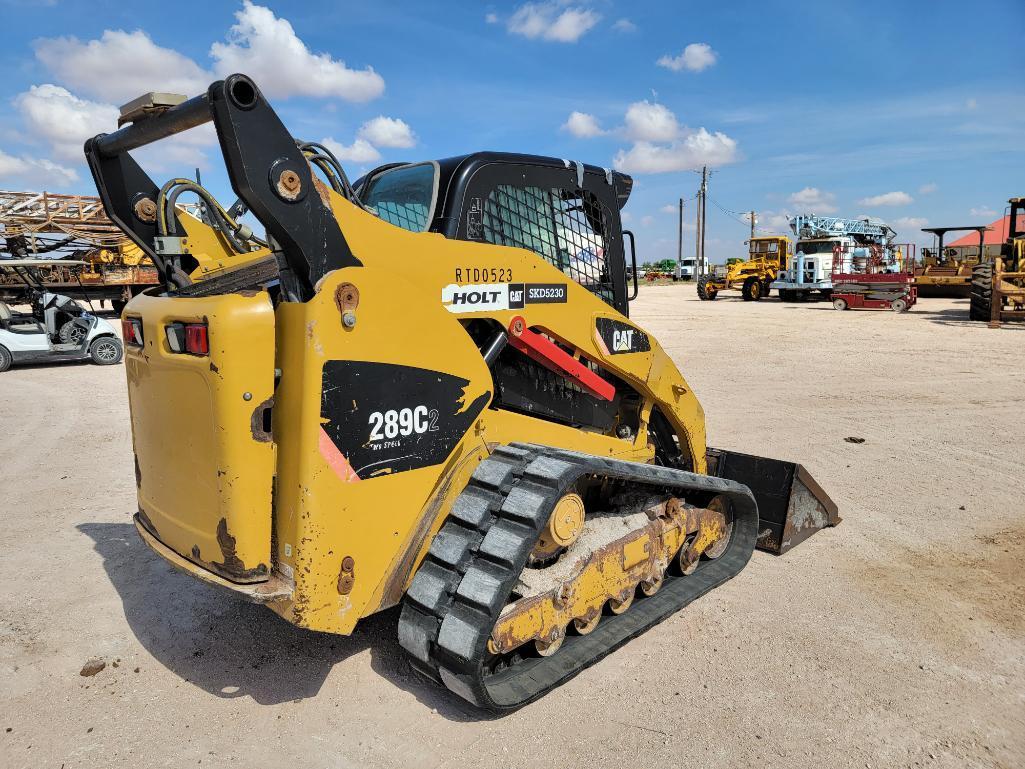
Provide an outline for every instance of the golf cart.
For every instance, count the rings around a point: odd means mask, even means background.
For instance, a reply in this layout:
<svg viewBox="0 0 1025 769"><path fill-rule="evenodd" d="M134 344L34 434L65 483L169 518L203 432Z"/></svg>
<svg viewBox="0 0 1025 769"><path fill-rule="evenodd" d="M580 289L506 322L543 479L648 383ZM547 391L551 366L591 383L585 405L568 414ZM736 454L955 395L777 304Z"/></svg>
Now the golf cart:
<svg viewBox="0 0 1025 769"><path fill-rule="evenodd" d="M68 296L47 291L35 272L36 268L47 265L47 260L33 259L0 260L0 270L19 277L27 287L27 302L31 307L31 313L14 312L5 302L0 302L0 372L6 371L15 363L71 361L90 359L98 365L111 365L121 362L123 355L123 346L112 325L92 314Z"/></svg>

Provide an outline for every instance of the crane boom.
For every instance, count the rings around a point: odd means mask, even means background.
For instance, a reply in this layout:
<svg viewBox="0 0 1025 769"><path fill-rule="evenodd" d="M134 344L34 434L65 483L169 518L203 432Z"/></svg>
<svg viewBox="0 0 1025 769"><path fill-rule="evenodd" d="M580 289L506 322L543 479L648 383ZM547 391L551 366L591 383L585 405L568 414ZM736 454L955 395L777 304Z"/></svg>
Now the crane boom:
<svg viewBox="0 0 1025 769"><path fill-rule="evenodd" d="M859 236L882 245L888 245L896 235L895 231L880 220L865 217L854 219L803 214L789 218L790 227L798 239L806 239L848 236Z"/></svg>

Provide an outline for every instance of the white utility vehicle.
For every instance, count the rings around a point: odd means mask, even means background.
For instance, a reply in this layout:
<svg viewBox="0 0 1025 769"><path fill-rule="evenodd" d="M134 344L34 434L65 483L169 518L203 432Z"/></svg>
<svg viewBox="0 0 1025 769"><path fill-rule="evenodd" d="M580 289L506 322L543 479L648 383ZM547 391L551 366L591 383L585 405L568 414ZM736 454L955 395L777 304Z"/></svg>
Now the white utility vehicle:
<svg viewBox="0 0 1025 769"><path fill-rule="evenodd" d="M47 264L47 260L0 260L0 270L16 275L27 285L27 302L31 307L31 313L14 312L5 302L0 302L0 372L7 371L13 364L90 360L99 365L112 365L121 362L124 351L123 346L111 324L89 312L68 296L47 292L34 273L34 268Z"/></svg>

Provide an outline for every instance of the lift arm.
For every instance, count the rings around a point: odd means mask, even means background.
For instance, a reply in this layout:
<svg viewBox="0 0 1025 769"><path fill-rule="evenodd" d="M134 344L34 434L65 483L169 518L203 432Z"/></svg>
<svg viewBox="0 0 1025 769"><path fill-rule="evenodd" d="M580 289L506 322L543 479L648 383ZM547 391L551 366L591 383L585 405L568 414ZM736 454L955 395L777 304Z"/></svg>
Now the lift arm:
<svg viewBox="0 0 1025 769"><path fill-rule="evenodd" d="M251 79L239 73L211 84L206 93L152 116L145 117L111 134L101 134L85 142L86 158L108 216L121 227L153 261L171 290L177 286L172 262L157 253L153 243L157 233L153 213L159 188L130 155L131 151L213 120L233 190L264 226L273 241L286 300L305 301L312 297L318 280L334 269L362 264L352 252L331 211L315 189L311 169L294 139Z"/></svg>

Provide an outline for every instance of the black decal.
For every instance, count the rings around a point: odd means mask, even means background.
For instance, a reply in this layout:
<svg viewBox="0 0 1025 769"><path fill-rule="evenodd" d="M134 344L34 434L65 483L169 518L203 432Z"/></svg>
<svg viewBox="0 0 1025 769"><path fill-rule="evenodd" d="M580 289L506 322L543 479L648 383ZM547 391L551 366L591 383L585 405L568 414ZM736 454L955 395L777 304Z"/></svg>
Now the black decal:
<svg viewBox="0 0 1025 769"><path fill-rule="evenodd" d="M513 283L508 285L509 297L509 309L522 309L525 303L524 298L525 288L523 283L517 284Z"/></svg>
<svg viewBox="0 0 1025 769"><path fill-rule="evenodd" d="M527 304L550 303L567 303L567 284L526 284L526 290L525 301Z"/></svg>
<svg viewBox="0 0 1025 769"><path fill-rule="evenodd" d="M322 427L361 479L439 464L446 459L489 401L491 393L485 392L470 404L464 403L464 390L470 384L467 380L445 373L419 368L383 363L335 360L325 363L322 378L322 400L321 417L327 422Z"/></svg>
<svg viewBox="0 0 1025 769"><path fill-rule="evenodd" d="M650 343L646 334L632 326L612 318L599 317L596 322L596 327L610 354L619 354L651 351Z"/></svg>

